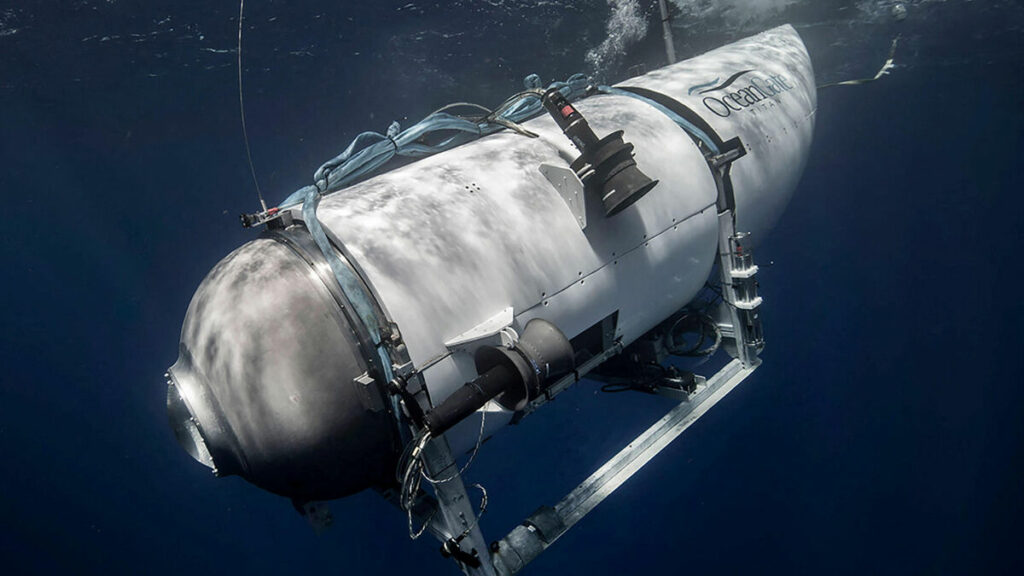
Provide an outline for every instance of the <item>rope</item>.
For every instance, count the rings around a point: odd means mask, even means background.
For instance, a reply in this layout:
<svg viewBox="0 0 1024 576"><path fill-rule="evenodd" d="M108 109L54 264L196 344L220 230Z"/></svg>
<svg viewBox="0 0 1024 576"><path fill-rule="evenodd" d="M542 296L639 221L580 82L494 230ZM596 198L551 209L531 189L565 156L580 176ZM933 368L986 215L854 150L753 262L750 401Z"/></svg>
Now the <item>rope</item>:
<svg viewBox="0 0 1024 576"><path fill-rule="evenodd" d="M317 187L310 186L303 189L304 197L302 201L302 215L308 231L326 259L339 286L348 299L367 330L375 347L380 348L382 343L378 319L369 295L363 290L358 277L341 260L328 239L316 214L317 207L323 195ZM385 362L386 368L391 366Z"/></svg>
<svg viewBox="0 0 1024 576"><path fill-rule="evenodd" d="M431 115L436 114L460 107L475 108L484 112L488 115L492 115L493 111L481 105L469 102L454 102L446 105L434 111Z"/></svg>
<svg viewBox="0 0 1024 576"><path fill-rule="evenodd" d="M876 81L888 74L895 68L895 53L901 36L897 34L897 37L893 40L887 60L885 62L875 76L870 78L866 78L830 83L818 86L818 91L830 87L843 86L848 86L861 85Z"/></svg>
<svg viewBox="0 0 1024 576"><path fill-rule="evenodd" d="M521 123L543 112L541 98L543 91L532 86L540 82L532 74L527 80L528 89L509 98L493 112L482 105L465 102L458 102L444 106L404 131L394 121L389 128L386 136L375 132L364 132L358 135L343 152L322 165L314 174L314 185L305 187L291 194L278 207L283 209L295 206L303 202L312 188L324 195L330 194L372 174L396 156L419 158L432 155L504 129L509 129L528 137L536 137L533 133L521 127ZM553 82L548 89L558 89L571 101L586 94L587 78L577 73L564 82ZM455 115L447 112L458 107L470 107L486 113L482 118L471 118Z"/></svg>

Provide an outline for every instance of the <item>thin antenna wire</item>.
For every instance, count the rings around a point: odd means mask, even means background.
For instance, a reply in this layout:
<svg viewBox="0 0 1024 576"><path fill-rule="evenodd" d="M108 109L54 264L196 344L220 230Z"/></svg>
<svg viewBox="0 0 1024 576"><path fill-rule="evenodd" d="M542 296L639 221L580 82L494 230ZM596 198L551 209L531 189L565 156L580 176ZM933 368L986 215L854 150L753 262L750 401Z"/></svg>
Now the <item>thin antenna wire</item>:
<svg viewBox="0 0 1024 576"><path fill-rule="evenodd" d="M247 134L244 103L243 96L242 71L242 38L243 28L244 0L240 0L239 16L238 21L238 45L237 49L238 65L238 91L241 122L247 157L251 173L256 189L260 205L263 212L267 212L267 207L261 192L258 182L251 154L249 139Z"/></svg>

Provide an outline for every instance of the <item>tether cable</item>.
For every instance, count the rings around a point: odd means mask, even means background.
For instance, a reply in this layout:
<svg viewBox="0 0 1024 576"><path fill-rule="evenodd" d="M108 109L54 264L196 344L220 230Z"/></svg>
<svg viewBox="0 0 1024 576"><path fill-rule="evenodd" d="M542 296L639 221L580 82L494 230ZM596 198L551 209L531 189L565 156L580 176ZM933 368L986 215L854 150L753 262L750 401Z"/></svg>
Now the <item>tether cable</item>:
<svg viewBox="0 0 1024 576"><path fill-rule="evenodd" d="M260 188L256 174L252 157L249 140L247 132L243 92L242 51L243 17L244 19L244 0L240 0L238 23L237 66L238 90L241 123L247 158L253 180L257 193L262 212L267 212L267 207Z"/></svg>

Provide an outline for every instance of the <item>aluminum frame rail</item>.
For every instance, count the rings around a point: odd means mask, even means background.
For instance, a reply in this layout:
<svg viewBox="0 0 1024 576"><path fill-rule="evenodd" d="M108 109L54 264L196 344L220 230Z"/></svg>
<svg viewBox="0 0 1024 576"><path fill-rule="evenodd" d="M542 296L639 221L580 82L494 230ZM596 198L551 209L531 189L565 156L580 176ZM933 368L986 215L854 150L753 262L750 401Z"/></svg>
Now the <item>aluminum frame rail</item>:
<svg viewBox="0 0 1024 576"><path fill-rule="evenodd" d="M496 573L501 576L509 576L519 572L651 460L752 373L761 362L746 366L738 359L734 359L712 377L687 400L682 402L635 439L553 507L542 507L499 542L492 556Z"/></svg>

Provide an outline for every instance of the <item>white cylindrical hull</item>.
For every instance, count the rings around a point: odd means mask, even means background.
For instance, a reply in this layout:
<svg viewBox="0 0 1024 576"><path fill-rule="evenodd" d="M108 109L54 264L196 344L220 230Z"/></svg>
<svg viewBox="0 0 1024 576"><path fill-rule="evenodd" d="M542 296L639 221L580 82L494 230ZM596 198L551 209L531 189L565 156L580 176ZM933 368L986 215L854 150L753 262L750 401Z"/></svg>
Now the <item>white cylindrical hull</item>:
<svg viewBox="0 0 1024 576"><path fill-rule="evenodd" d="M599 137L623 129L625 140L634 144L638 168L661 183L633 206L608 219L602 212L600 198L586 197L587 224L584 230L553 184L539 171L542 164L566 167L578 154L549 117L539 117L523 125L540 136L535 139L505 131L379 176L325 198L317 211L324 227L364 277L391 321L397 325L415 368L421 370L434 404L476 375L471 354L444 344L508 308L513 308L516 330L536 316L554 322L570 339L617 311L617 336L626 345L689 302L703 286L715 262L718 228L716 204L719 192L705 156L687 133L654 106L623 95L598 95L576 103ZM805 48L795 31L788 25L625 82L619 87L648 89L669 96L699 115L723 141L739 136L748 153L731 167L738 228L762 234L772 225L790 197L802 171L810 145L816 98L813 74ZM448 435L458 448L476 439L477 424L469 424ZM496 409L490 424L506 423L512 414ZM711 90L739 72L731 85ZM457 440L461 429L470 438Z"/></svg>
<svg viewBox="0 0 1024 576"><path fill-rule="evenodd" d="M714 264L720 236L734 211L738 230L760 234L769 229L790 198L808 154L814 122L815 86L807 52L793 28L782 27L620 84L617 88L647 96L646 101L615 91L575 103L599 138L620 130L635 149L637 168L659 184L613 217L606 215L600 190L585 190L568 166L579 154L547 115L524 123L537 139L506 130L389 172L323 198L316 214L328 238L316 233L316 226L287 225L303 217L301 208L268 224L267 234L224 257L197 289L183 324L179 359L167 373L169 418L181 443L197 460L223 474L237 474L266 489L301 501L337 498L373 486L389 486L407 431L390 377L417 374L425 389L396 390L428 411L477 375L473 348L520 330L533 318L545 318L571 339L597 326L598 338L628 345L691 301L702 288ZM445 434L456 453L474 446L485 413L488 434L509 421L514 414L492 402ZM714 151L734 150L738 141L746 153L726 166ZM330 241L346 258L323 258Z"/></svg>

